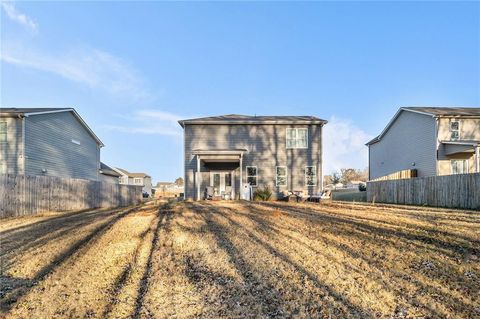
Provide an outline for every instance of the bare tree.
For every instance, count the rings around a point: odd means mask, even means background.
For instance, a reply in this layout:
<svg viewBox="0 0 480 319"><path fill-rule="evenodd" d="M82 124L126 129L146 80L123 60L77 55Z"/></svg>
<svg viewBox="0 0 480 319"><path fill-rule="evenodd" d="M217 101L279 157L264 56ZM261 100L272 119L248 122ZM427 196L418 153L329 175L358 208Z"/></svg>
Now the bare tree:
<svg viewBox="0 0 480 319"><path fill-rule="evenodd" d="M336 185L339 184L341 179L341 175L339 173L335 172L332 175L332 182L336 190Z"/></svg>
<svg viewBox="0 0 480 319"><path fill-rule="evenodd" d="M178 186L182 186L184 185L184 181L182 177L178 177L175 181L174 183Z"/></svg>

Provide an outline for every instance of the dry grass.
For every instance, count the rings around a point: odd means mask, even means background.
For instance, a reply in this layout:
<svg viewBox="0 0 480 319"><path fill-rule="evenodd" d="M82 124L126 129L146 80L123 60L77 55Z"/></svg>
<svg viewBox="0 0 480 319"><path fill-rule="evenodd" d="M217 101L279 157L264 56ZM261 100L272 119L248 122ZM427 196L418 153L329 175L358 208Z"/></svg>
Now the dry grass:
<svg viewBox="0 0 480 319"><path fill-rule="evenodd" d="M152 204L135 209L84 212L76 214L55 215L7 220L0 228L2 267L0 286L0 306L6 316L14 318L55 318L76 317L99 318L262 318L278 317L315 318L480 318L480 213L409 207L379 206L373 207L366 204L307 204L218 202L214 203L182 203L161 206Z"/></svg>

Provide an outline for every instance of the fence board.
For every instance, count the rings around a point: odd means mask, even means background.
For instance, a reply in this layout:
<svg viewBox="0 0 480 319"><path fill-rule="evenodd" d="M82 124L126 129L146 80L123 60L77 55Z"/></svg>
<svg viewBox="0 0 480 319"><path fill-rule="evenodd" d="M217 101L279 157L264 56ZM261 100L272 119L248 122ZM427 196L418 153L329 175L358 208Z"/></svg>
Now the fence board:
<svg viewBox="0 0 480 319"><path fill-rule="evenodd" d="M0 174L0 218L22 216L36 214L49 211L52 212L78 210L105 207L113 207L126 206L141 202L142 198L142 186L122 185L97 181L63 178L47 176L28 176L22 175Z"/></svg>
<svg viewBox="0 0 480 319"><path fill-rule="evenodd" d="M367 200L370 202L375 202L414 205L422 205L429 206L480 210L480 173L474 173L472 174L464 174L426 177L406 179L393 180L371 181L367 183Z"/></svg>

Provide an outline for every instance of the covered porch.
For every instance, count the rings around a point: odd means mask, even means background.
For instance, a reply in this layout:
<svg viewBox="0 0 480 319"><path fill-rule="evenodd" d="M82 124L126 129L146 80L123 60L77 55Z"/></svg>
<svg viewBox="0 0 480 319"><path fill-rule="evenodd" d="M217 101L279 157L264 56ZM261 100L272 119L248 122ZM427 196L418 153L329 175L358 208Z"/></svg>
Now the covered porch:
<svg viewBox="0 0 480 319"><path fill-rule="evenodd" d="M442 159L450 162L450 174L467 173L476 173L480 172L480 146L478 141L441 141L441 147Z"/></svg>
<svg viewBox="0 0 480 319"><path fill-rule="evenodd" d="M196 191L195 200L210 199L223 200L240 199L240 191L243 187L243 157L246 152L246 149L201 150L203 149L198 149L193 151L196 163L196 168L194 180L194 187Z"/></svg>

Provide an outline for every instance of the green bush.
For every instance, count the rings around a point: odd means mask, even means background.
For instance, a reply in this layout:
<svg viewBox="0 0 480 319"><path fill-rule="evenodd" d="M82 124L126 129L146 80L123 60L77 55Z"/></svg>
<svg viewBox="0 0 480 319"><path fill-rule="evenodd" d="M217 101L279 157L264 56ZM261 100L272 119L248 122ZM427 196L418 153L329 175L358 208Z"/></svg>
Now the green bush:
<svg viewBox="0 0 480 319"><path fill-rule="evenodd" d="M253 198L255 201L269 201L272 195L272 191L267 187L266 187L262 189L260 189L260 188L254 191Z"/></svg>
<svg viewBox="0 0 480 319"><path fill-rule="evenodd" d="M362 183L360 183L358 187L359 191L362 192L366 191L367 189L366 184Z"/></svg>

